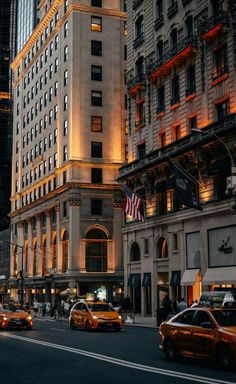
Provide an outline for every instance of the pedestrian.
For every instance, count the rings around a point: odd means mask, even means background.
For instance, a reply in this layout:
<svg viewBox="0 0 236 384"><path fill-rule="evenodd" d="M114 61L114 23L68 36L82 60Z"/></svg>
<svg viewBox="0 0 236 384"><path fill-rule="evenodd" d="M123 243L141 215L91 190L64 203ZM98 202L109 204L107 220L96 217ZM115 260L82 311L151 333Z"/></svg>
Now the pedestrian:
<svg viewBox="0 0 236 384"><path fill-rule="evenodd" d="M178 313L186 309L187 307L187 305L185 301L184 302L184 298L181 298L180 301L177 306L177 311Z"/></svg>
<svg viewBox="0 0 236 384"><path fill-rule="evenodd" d="M50 316L51 308L51 304L48 300L46 303L46 315L49 316Z"/></svg>
<svg viewBox="0 0 236 384"><path fill-rule="evenodd" d="M43 302L42 305L42 316L45 317L46 313L46 302Z"/></svg>
<svg viewBox="0 0 236 384"><path fill-rule="evenodd" d="M195 301L192 301L191 307L195 307L198 306L198 300L193 300Z"/></svg>
<svg viewBox="0 0 236 384"><path fill-rule="evenodd" d="M173 302L173 304L172 304L174 312L177 313L178 312L178 308L179 300L177 297Z"/></svg>
<svg viewBox="0 0 236 384"><path fill-rule="evenodd" d="M35 315L36 317L38 313L39 304L37 300L36 299L33 303L33 308Z"/></svg>

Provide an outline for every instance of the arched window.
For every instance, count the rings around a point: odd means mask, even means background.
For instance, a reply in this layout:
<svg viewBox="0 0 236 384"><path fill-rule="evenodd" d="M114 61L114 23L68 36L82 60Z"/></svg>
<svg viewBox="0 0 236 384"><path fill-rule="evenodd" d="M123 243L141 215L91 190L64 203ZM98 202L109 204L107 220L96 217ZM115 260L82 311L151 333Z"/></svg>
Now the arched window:
<svg viewBox="0 0 236 384"><path fill-rule="evenodd" d="M139 261L141 258L140 254L140 250L139 246L137 242L134 242L131 247L130 252L130 261Z"/></svg>
<svg viewBox="0 0 236 384"><path fill-rule="evenodd" d="M44 240L42 242L42 249L41 247L42 253L42 276L44 276L46 271L46 238L44 238Z"/></svg>
<svg viewBox="0 0 236 384"><path fill-rule="evenodd" d="M33 276L35 276L37 272L37 259L36 254L37 242L35 241L33 245Z"/></svg>
<svg viewBox="0 0 236 384"><path fill-rule="evenodd" d="M107 237L104 231L101 230L96 228L97 229L93 229L89 230L86 236L86 271L89 272L107 272Z"/></svg>
<svg viewBox="0 0 236 384"><path fill-rule="evenodd" d="M165 238L162 237L158 240L156 250L157 258L168 258L168 247L167 242Z"/></svg>
<svg viewBox="0 0 236 384"><path fill-rule="evenodd" d="M68 240L68 233L66 230L63 235L62 242L62 273L64 273L68 271Z"/></svg>

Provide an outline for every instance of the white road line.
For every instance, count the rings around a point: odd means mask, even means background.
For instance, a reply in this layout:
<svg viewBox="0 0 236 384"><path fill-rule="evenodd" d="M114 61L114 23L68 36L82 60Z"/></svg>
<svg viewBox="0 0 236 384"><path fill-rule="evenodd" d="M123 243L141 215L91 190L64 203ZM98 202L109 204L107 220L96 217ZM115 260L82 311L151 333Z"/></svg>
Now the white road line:
<svg viewBox="0 0 236 384"><path fill-rule="evenodd" d="M197 375L187 374L183 372L174 371L148 366L127 361L115 358L110 357L105 355L95 353L62 345L24 337L12 334L5 333L0 335L0 337L3 336L31 343L48 347L65 351L81 355L103 361L118 365L151 373L167 376L184 379L206 384L235 384L235 382L220 380Z"/></svg>
<svg viewBox="0 0 236 384"><path fill-rule="evenodd" d="M55 330L65 332L67 331L64 329L54 328L50 328L51 330Z"/></svg>

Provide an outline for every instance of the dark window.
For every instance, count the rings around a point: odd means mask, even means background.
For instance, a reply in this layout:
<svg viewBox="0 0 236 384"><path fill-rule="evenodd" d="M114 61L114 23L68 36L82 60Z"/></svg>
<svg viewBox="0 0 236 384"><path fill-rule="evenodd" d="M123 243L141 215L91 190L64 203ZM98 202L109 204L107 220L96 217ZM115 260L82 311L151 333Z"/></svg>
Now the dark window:
<svg viewBox="0 0 236 384"><path fill-rule="evenodd" d="M158 19L163 13L163 0L157 0L156 3L156 15Z"/></svg>
<svg viewBox="0 0 236 384"><path fill-rule="evenodd" d="M144 28L143 18L142 14L138 19L135 24L135 34L136 38L141 36L142 35L144 31L143 26Z"/></svg>
<svg viewBox="0 0 236 384"><path fill-rule="evenodd" d="M159 113L165 111L165 88L166 87L162 86L158 88L157 93L157 100L158 98L157 103L158 101L157 113Z"/></svg>
<svg viewBox="0 0 236 384"><path fill-rule="evenodd" d="M193 323L193 316L195 312L194 310L190 310L192 311L187 311L180 315L175 321L179 323L192 325Z"/></svg>
<svg viewBox="0 0 236 384"><path fill-rule="evenodd" d="M102 81L102 67L100 66L92 65L91 68L91 80Z"/></svg>
<svg viewBox="0 0 236 384"><path fill-rule="evenodd" d="M91 16L91 29L92 31L101 32L102 30L102 18L100 17L95 16Z"/></svg>
<svg viewBox="0 0 236 384"><path fill-rule="evenodd" d="M98 7L102 7L102 0L91 0L91 6Z"/></svg>
<svg viewBox="0 0 236 384"><path fill-rule="evenodd" d="M197 129L197 117L195 116L193 116L188 119L189 121L189 131L191 132L192 129Z"/></svg>
<svg viewBox="0 0 236 384"><path fill-rule="evenodd" d="M227 51L227 47L226 45L215 51L213 53L213 69L212 78L213 80L221 76L226 73L228 73L228 64Z"/></svg>
<svg viewBox="0 0 236 384"><path fill-rule="evenodd" d="M96 132L102 132L102 117L100 116L91 116L91 131Z"/></svg>
<svg viewBox="0 0 236 384"><path fill-rule="evenodd" d="M91 142L91 157L98 158L102 158L102 143L100 142Z"/></svg>
<svg viewBox="0 0 236 384"><path fill-rule="evenodd" d="M86 271L89 272L106 272L107 270L107 238L104 232L101 231L97 229L96 230L92 229L88 233L86 237Z"/></svg>
<svg viewBox="0 0 236 384"><path fill-rule="evenodd" d="M137 158L139 159L145 156L146 154L146 143L144 143L146 142L142 143L138 145L137 146Z"/></svg>
<svg viewBox="0 0 236 384"><path fill-rule="evenodd" d="M194 324L199 325L197 326L202 326L202 324L208 322L206 323L210 323L212 328L213 328L212 320L211 319L208 313L204 311L197 311L196 319L195 320Z"/></svg>
<svg viewBox="0 0 236 384"><path fill-rule="evenodd" d="M186 79L186 97L196 92L195 72L195 65L191 65L191 66L187 68Z"/></svg>
<svg viewBox="0 0 236 384"><path fill-rule="evenodd" d="M102 169L100 168L92 168L91 171L91 182L94 183L102 183Z"/></svg>
<svg viewBox="0 0 236 384"><path fill-rule="evenodd" d="M67 209L68 205L67 207L67 203L65 200L63 203L63 217L66 217L68 214L68 210Z"/></svg>
<svg viewBox="0 0 236 384"><path fill-rule="evenodd" d="M192 16L191 16L187 17L187 18L185 22L186 31L186 35L189 37L193 35L193 20Z"/></svg>
<svg viewBox="0 0 236 384"><path fill-rule="evenodd" d="M91 91L91 105L94 106L102 106L102 92L100 91Z"/></svg>
<svg viewBox="0 0 236 384"><path fill-rule="evenodd" d="M171 31L170 36L171 48L172 48L176 47L178 40L178 38L177 29L175 28Z"/></svg>
<svg viewBox="0 0 236 384"><path fill-rule="evenodd" d="M229 100L226 101L222 103L216 104L217 116L217 117L220 122L222 120L228 115L229 111Z"/></svg>
<svg viewBox="0 0 236 384"><path fill-rule="evenodd" d="M157 58L159 58L163 55L164 51L164 45L162 40L160 40L157 44L156 46Z"/></svg>
<svg viewBox="0 0 236 384"><path fill-rule="evenodd" d="M180 99L180 93L179 95L180 90L179 83L179 75L176 75L172 80L172 92L171 105L173 105L179 103Z"/></svg>
<svg viewBox="0 0 236 384"><path fill-rule="evenodd" d="M130 261L139 261L141 259L140 250L139 246L137 242L133 242L133 243L130 250Z"/></svg>
<svg viewBox="0 0 236 384"><path fill-rule="evenodd" d="M94 215L102 215L102 200L100 199L91 199L91 214Z"/></svg>
<svg viewBox="0 0 236 384"><path fill-rule="evenodd" d="M174 141L176 141L180 139L180 125L175 125L174 128L174 133L173 131L174 137Z"/></svg>
<svg viewBox="0 0 236 384"><path fill-rule="evenodd" d="M100 56L102 56L102 43L101 41L91 40L91 55Z"/></svg>

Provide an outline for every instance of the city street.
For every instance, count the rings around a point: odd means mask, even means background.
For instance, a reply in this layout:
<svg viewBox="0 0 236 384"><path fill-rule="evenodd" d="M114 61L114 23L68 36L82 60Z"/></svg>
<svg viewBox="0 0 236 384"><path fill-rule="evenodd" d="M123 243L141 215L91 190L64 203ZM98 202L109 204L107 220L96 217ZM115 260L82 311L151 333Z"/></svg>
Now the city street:
<svg viewBox="0 0 236 384"><path fill-rule="evenodd" d="M174 363L168 363L158 349L157 330L152 328L129 326L124 326L121 332L92 332L84 330L71 330L67 322L44 319L36 319L32 331L0 331L0 350L1 382L25 384L26 383L58 383L69 383L73 381L80 383L113 384L118 383L153 384L159 383L163 384L186 383L212 383L231 384L235 383L236 370L228 372L220 371L213 363L189 360L184 360Z"/></svg>

